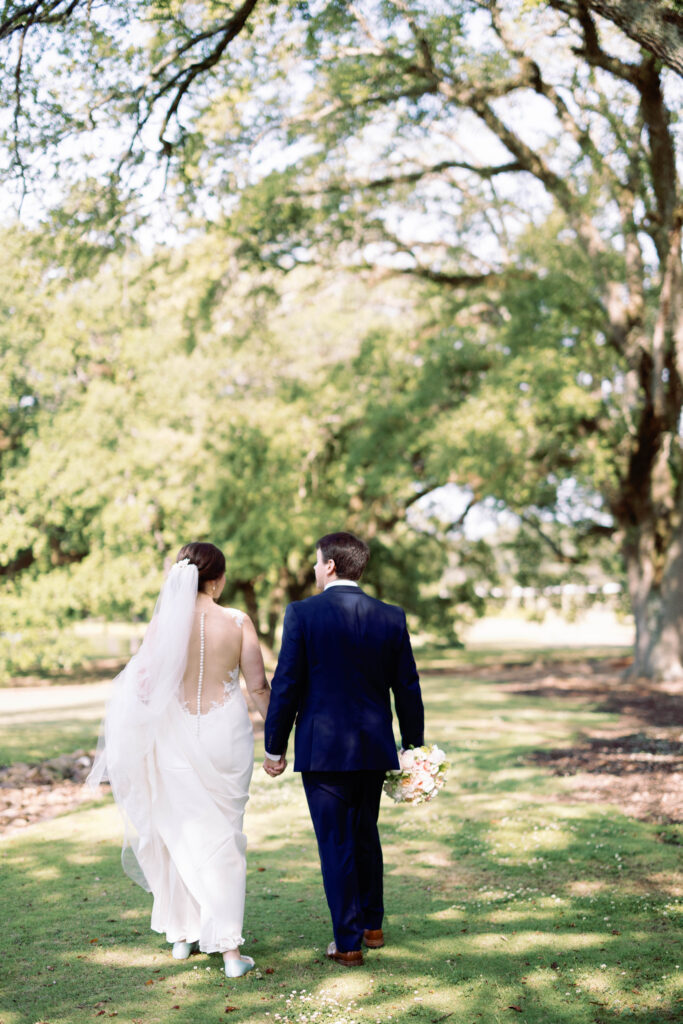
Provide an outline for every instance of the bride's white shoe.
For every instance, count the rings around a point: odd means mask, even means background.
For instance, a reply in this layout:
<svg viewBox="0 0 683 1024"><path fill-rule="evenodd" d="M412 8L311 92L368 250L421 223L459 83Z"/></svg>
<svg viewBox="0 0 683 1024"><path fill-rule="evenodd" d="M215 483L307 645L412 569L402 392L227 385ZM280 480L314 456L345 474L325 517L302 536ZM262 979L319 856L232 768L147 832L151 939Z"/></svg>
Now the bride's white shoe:
<svg viewBox="0 0 683 1024"><path fill-rule="evenodd" d="M236 978L242 976L255 967L255 961L250 957L243 954L237 957L224 958L224 968L226 977L231 978Z"/></svg>
<svg viewBox="0 0 683 1024"><path fill-rule="evenodd" d="M179 960L183 960L188 958L192 952L196 951L199 947L199 942L197 941L190 942L182 941L178 941L173 944L172 953L173 958Z"/></svg>

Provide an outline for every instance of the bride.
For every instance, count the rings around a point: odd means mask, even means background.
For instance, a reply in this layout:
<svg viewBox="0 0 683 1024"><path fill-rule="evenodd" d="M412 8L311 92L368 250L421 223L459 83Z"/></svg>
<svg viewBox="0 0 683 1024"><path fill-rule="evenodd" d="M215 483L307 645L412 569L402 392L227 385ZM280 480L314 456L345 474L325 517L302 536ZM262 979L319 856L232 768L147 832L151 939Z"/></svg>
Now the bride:
<svg viewBox="0 0 683 1024"><path fill-rule="evenodd" d="M207 953L222 952L227 977L239 977L255 967L253 959L240 953L246 882L246 837L241 829L253 766L253 731L239 683L240 669L250 696L262 717L266 717L270 694L255 628L246 614L216 605L225 584L225 557L216 546L195 541L182 547L164 585L140 649L117 678L106 713L97 756L88 782L95 787L106 775L125 823L122 859L125 872L154 896L150 928L166 935L176 959L184 959L197 949Z"/></svg>

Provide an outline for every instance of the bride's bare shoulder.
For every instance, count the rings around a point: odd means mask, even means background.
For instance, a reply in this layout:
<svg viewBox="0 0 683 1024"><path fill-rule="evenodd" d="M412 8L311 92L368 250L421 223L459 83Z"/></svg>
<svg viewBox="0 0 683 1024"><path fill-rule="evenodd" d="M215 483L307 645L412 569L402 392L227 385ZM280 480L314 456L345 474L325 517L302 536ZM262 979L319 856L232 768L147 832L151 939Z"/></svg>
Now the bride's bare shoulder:
<svg viewBox="0 0 683 1024"><path fill-rule="evenodd" d="M217 607L225 621L232 622L241 628L246 617L246 613L236 608L217 606Z"/></svg>

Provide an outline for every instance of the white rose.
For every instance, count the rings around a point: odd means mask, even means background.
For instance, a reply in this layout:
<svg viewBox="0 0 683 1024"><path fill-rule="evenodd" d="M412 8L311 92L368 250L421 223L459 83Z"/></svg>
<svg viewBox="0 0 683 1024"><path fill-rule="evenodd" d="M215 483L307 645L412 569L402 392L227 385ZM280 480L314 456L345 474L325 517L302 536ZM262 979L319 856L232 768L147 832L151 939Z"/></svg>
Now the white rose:
<svg viewBox="0 0 683 1024"><path fill-rule="evenodd" d="M437 766L443 763L445 759L445 755L444 751L439 748L434 744L429 753L429 761L433 764Z"/></svg>
<svg viewBox="0 0 683 1024"><path fill-rule="evenodd" d="M404 750L400 755L400 762L402 770L409 770L413 768L415 763L415 754L413 750Z"/></svg>

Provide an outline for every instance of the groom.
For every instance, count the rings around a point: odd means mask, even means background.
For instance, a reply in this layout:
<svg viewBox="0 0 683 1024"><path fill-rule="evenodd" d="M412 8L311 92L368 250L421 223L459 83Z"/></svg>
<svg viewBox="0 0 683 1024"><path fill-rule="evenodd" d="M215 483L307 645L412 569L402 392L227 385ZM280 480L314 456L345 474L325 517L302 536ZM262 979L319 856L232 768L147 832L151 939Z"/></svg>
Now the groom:
<svg viewBox="0 0 683 1024"><path fill-rule="evenodd" d="M367 596L358 584L369 558L368 545L350 533L340 532L324 536L316 544L315 579L319 595L289 605L285 615L281 648L265 726L266 772L273 777L284 771L287 742L296 718L294 771L300 771L319 848L324 887L332 919L334 938L326 953L344 967L363 964L362 943L371 948L383 947L383 861L377 822L385 771L399 768L392 723L390 695L392 691L404 748L423 744L423 707L418 678L403 610Z"/></svg>

